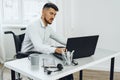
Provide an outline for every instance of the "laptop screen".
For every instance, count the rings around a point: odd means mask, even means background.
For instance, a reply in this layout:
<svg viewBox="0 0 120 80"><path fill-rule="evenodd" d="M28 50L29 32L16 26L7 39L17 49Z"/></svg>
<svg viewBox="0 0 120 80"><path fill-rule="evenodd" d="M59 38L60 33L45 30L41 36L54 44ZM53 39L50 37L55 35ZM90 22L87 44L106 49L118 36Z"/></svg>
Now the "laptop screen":
<svg viewBox="0 0 120 80"><path fill-rule="evenodd" d="M87 57L93 55L95 51L98 39L99 35L94 35L92 36L88 36L80 37L68 38L68 39L66 47L68 51L70 51L74 50L75 51L73 55L73 59L82 58L83 57Z"/></svg>

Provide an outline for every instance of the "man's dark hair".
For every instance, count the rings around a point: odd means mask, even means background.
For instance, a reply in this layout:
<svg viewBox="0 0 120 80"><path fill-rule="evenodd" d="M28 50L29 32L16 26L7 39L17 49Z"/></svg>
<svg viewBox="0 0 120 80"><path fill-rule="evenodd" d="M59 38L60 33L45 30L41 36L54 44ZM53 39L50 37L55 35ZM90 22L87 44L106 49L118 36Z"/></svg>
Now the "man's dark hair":
<svg viewBox="0 0 120 80"><path fill-rule="evenodd" d="M52 8L56 11L59 11L57 6L55 4L51 3L46 3L43 7L43 9L48 8Z"/></svg>

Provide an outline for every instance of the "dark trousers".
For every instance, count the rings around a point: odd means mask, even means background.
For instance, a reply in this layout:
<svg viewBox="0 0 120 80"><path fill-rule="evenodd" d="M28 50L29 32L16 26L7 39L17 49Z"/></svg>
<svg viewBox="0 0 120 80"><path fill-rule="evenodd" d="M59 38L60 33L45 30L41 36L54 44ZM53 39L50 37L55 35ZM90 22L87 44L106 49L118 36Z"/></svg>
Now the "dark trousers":
<svg viewBox="0 0 120 80"><path fill-rule="evenodd" d="M59 79L60 80L73 80L73 75L71 74L69 75Z"/></svg>

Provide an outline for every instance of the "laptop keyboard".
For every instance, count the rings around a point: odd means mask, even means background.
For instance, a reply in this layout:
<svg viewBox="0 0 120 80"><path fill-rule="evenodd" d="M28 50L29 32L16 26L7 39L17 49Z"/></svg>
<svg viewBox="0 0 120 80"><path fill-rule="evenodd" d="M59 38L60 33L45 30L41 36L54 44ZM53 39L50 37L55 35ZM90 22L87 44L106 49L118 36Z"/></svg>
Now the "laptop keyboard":
<svg viewBox="0 0 120 80"><path fill-rule="evenodd" d="M61 60L63 60L62 54L54 53L53 54L54 56Z"/></svg>

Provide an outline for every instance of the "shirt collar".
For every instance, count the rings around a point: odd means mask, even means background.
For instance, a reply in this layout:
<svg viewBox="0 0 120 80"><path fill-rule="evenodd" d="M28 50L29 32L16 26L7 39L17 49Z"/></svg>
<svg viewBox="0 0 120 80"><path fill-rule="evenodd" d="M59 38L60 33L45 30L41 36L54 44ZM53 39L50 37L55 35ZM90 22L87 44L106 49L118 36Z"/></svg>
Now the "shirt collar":
<svg viewBox="0 0 120 80"><path fill-rule="evenodd" d="M44 24L41 18L40 17L40 22L42 27L45 28L49 26L49 23L46 27Z"/></svg>
<svg viewBox="0 0 120 80"><path fill-rule="evenodd" d="M41 18L40 17L40 22L43 28L44 27L45 29L45 26Z"/></svg>

